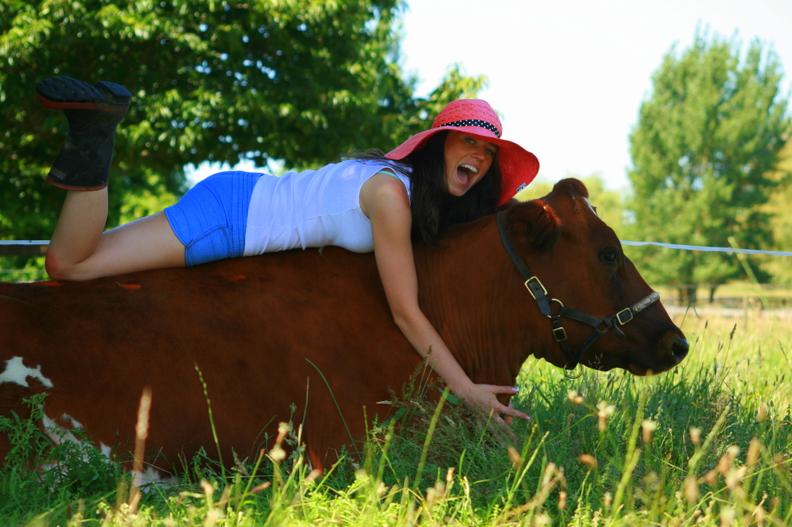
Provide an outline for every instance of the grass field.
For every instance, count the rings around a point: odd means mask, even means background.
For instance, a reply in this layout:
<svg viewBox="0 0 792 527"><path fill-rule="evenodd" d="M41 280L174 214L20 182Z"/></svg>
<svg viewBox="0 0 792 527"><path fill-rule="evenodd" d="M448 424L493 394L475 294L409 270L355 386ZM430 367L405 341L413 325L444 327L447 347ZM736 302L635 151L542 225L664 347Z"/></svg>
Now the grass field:
<svg viewBox="0 0 792 527"><path fill-rule="evenodd" d="M564 525L587 526L686 525L792 525L792 380L788 377L792 360L792 322L771 312L747 312L736 318L703 317L690 313L677 317L692 345L690 356L674 371L652 378L636 378L622 372L599 373L587 370L572 380L550 364L528 360L520 377L521 392L515 404L533 416L530 423L515 423L513 436L489 429L452 401L445 401L441 412L433 405L411 397L402 406L414 425L397 429L385 424L373 430L362 460L343 460L327 474L310 473L298 448L285 460L278 448L255 462L224 470L198 455L178 485L149 487L141 496L130 491L130 476L95 451L61 445L54 454L30 423L3 422L2 426L14 430L17 449L0 473L0 525L362 525ZM26 469L30 462L54 461L53 465L36 473ZM283 441L295 441L292 432Z"/></svg>

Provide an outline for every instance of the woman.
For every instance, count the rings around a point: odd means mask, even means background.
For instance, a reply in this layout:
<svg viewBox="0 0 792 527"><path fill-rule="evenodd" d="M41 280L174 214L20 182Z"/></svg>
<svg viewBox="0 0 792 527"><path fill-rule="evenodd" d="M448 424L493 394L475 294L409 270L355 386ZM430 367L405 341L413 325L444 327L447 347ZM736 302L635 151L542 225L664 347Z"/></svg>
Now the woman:
<svg viewBox="0 0 792 527"><path fill-rule="evenodd" d="M431 128L413 136L385 155L368 155L304 172L274 177L263 174L224 171L197 184L178 203L164 211L103 233L108 211L107 181L116 127L128 110L131 94L121 85L105 81L93 85L64 76L42 80L36 85L39 98L46 107L63 110L70 124L67 139L49 174L47 181L68 191L46 258L47 271L55 279L82 280L156 268L189 266L220 259L302 247L336 245L358 252L373 252L394 321L411 344L457 395L474 407L492 413L497 423L512 417L527 418L525 414L498 401L495 395L516 393L516 388L474 384L457 362L418 304L418 286L413 258L413 237L432 244L447 226L494 211L534 178L539 168L536 157L515 143L500 139L501 123L489 104L480 100L455 100L440 112Z"/></svg>

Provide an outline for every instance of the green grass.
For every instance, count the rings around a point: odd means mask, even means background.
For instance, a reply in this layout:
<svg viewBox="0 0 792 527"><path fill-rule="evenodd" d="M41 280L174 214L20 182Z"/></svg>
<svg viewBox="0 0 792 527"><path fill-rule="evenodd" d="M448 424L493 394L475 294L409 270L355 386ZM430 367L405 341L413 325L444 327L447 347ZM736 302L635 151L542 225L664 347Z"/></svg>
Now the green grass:
<svg viewBox="0 0 792 527"><path fill-rule="evenodd" d="M411 396L399 404L400 428L388 422L373 429L361 460L344 459L326 474L311 473L298 446L283 460L277 451L222 473L207 456L196 456L177 487L150 487L136 507L129 507L131 478L116 465L74 446L51 447L28 422L3 421L2 426L14 430L17 449L0 472L0 525L391 525L574 525L578 526L693 525L792 525L792 383L787 375L792 361L792 326L787 319L756 313L735 319L697 318L691 312L681 323L692 344L690 356L674 371L650 378L636 378L622 372L601 373L585 370L578 378L566 379L561 369L530 359L520 376L521 392L515 404L532 415L531 423L515 423L513 438L502 431L489 429L450 397L440 412L434 402ZM45 459L69 468L31 471L28 467ZM298 442L293 431L283 439L293 447Z"/></svg>

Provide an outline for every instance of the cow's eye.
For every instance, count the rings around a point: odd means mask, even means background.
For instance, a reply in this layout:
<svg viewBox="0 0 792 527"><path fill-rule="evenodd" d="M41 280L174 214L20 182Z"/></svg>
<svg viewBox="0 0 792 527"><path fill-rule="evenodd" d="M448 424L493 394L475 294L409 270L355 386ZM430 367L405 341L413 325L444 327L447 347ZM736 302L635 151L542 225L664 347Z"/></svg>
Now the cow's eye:
<svg viewBox="0 0 792 527"><path fill-rule="evenodd" d="M599 252L599 257L600 261L609 266L614 266L618 264L620 259L619 251L617 249L610 247L603 249Z"/></svg>

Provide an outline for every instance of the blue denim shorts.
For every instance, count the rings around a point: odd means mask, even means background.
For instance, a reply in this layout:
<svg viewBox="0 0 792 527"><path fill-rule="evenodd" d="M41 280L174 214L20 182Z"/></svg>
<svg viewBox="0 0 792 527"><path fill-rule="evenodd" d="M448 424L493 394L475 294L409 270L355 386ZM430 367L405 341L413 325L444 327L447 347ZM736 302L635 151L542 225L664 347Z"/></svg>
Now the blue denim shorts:
<svg viewBox="0 0 792 527"><path fill-rule="evenodd" d="M245 234L249 205L256 182L262 174L237 171L215 173L194 186L174 205L165 209L164 212L174 233L185 247L185 265L192 266L222 259L243 256L245 244Z"/></svg>

